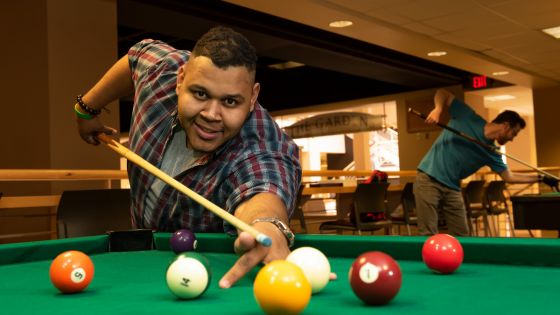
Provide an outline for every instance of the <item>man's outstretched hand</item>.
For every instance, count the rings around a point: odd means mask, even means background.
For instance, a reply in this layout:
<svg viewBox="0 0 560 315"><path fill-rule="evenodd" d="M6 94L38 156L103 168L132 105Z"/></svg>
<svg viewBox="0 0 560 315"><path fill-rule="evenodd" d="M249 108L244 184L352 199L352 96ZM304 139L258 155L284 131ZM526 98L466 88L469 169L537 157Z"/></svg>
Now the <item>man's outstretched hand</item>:
<svg viewBox="0 0 560 315"><path fill-rule="evenodd" d="M559 191L559 180L553 177L546 175L542 178L542 182L547 185L551 187L551 189L558 191Z"/></svg>

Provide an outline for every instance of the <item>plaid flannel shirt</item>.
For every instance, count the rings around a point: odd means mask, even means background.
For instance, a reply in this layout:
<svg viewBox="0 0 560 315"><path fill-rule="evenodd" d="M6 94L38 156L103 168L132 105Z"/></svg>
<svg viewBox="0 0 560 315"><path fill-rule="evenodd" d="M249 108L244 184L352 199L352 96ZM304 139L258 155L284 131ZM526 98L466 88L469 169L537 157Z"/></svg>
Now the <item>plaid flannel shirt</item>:
<svg viewBox="0 0 560 315"><path fill-rule="evenodd" d="M276 194L285 203L290 217L294 208L296 196L301 179L301 169L298 158L298 147L278 126L267 112L260 104L256 104L253 111L248 117L238 135L229 140L215 151L197 162L196 166L176 176L175 179L228 212L233 213L239 204L258 193L267 192ZM135 90L133 111L130 132L130 149L157 167L161 165L164 149L171 137L173 128L177 123L177 96L175 91L177 69L189 60L190 52L177 50L162 42L150 40L145 40L135 45L129 50L128 55ZM179 228L188 228L196 232L222 232L235 233L234 227L226 223L222 219L167 184L150 216L146 217L146 197L155 177L143 169L129 162L128 169L132 195L133 222L136 227L156 229L160 231L173 231Z"/></svg>

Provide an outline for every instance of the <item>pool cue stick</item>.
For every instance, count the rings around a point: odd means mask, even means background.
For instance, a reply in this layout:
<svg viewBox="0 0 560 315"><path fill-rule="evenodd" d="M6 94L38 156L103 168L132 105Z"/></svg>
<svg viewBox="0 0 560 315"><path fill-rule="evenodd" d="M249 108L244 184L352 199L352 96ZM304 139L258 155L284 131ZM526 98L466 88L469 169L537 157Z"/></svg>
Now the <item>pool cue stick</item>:
<svg viewBox="0 0 560 315"><path fill-rule="evenodd" d="M102 142L128 160L139 166L173 187L178 190L223 219L242 231L245 231L249 233L260 243L264 246L267 247L271 246L272 242L271 238L257 230L253 227L236 217L182 184L127 148L108 136L102 133L97 135L97 138Z"/></svg>
<svg viewBox="0 0 560 315"><path fill-rule="evenodd" d="M485 148L496 153L503 155L511 159L532 169L547 176L551 177L557 180L560 180L560 178L550 173L540 169L525 162L506 153L500 151L498 147L492 146L482 142L477 139L458 130L448 126L448 125L437 122L436 124L440 127L448 130L464 138ZM414 114L425 120L428 117L424 114L411 108L407 111Z"/></svg>

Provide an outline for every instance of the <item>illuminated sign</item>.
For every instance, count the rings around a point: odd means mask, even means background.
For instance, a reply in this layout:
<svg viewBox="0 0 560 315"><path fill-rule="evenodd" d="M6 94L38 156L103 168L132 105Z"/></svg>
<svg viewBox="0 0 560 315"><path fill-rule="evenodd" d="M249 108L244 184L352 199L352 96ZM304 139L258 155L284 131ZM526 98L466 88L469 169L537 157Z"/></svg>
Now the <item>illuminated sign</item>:
<svg viewBox="0 0 560 315"><path fill-rule="evenodd" d="M476 89L485 88L488 86L487 79L487 77L485 76L473 76L472 79L471 84L472 88Z"/></svg>

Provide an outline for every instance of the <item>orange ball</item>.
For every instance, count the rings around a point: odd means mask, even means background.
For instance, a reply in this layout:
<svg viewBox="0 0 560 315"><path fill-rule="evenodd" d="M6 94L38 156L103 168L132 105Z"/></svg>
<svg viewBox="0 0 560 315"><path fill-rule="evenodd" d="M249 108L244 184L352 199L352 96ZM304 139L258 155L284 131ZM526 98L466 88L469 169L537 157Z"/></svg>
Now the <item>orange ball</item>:
<svg viewBox="0 0 560 315"><path fill-rule="evenodd" d="M52 262L50 268L50 279L54 286L63 293L73 293L82 291L89 285L94 275L94 266L89 256L79 251L70 250L59 254Z"/></svg>
<svg viewBox="0 0 560 315"><path fill-rule="evenodd" d="M284 315L299 314L306 308L310 300L312 291L311 285L307 279L302 269L295 264L284 260L275 260L264 266L258 273L255 279L253 289L255 298L260 307L266 314L271 315L280 314Z"/></svg>

